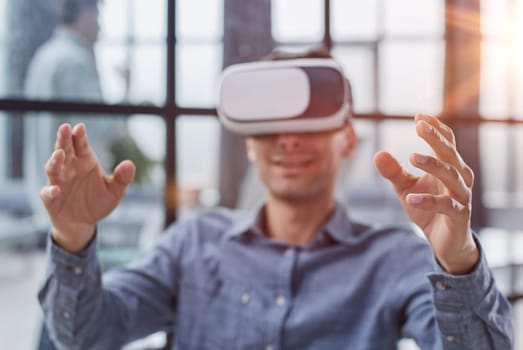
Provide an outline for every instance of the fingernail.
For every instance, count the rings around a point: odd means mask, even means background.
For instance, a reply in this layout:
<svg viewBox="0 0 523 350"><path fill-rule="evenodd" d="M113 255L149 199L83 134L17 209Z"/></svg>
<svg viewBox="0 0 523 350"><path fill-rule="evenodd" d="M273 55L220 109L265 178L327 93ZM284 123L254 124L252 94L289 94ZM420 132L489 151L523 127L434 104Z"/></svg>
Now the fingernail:
<svg viewBox="0 0 523 350"><path fill-rule="evenodd" d="M409 204L419 204L423 201L423 197L420 195L414 194L410 194L408 195L407 195L406 199Z"/></svg>
<svg viewBox="0 0 523 350"><path fill-rule="evenodd" d="M415 154L414 157L416 162L422 164L423 164L427 163L428 159L428 157L420 154Z"/></svg>

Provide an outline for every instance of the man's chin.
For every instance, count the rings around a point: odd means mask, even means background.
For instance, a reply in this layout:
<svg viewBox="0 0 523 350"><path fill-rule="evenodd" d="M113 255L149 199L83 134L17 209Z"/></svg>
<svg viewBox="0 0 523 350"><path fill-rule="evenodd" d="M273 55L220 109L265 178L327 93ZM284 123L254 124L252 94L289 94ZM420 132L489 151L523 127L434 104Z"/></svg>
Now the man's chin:
<svg viewBox="0 0 523 350"><path fill-rule="evenodd" d="M317 195L312 190L310 186L299 186L301 187L296 186L291 188L288 187L284 188L271 188L270 191L272 196L277 199L284 201L293 202L297 202L306 201L312 199Z"/></svg>

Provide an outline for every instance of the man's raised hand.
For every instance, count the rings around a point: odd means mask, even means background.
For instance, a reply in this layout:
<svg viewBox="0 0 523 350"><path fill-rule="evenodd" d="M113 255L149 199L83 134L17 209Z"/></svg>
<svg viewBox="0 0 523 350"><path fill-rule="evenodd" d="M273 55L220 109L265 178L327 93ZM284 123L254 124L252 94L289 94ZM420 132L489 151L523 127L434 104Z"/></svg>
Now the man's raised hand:
<svg viewBox="0 0 523 350"><path fill-rule="evenodd" d="M129 184L133 181L135 170L134 164L130 161L123 161L114 170L113 175L105 175L103 170L89 144L85 126L81 124L76 125L73 130L69 124L64 124L59 127L54 151L47 163L45 169L48 179L48 185L43 187L40 192L40 196L46 208L52 224L52 236L56 243L68 251L77 252L83 249L93 237L96 223L110 213L118 204L123 197Z"/></svg>
<svg viewBox="0 0 523 350"><path fill-rule="evenodd" d="M432 246L440 264L450 273L459 274L469 273L479 259L479 252L474 240L470 227L472 186L474 178L473 172L464 162L457 150L454 134L449 127L434 117L426 115L416 115L416 133L433 149L435 156L412 154L410 160L413 165L426 173L421 176L416 176L407 172L390 153L381 151L376 154L374 158L375 165L380 173L391 182L405 210L413 222L419 226L424 232Z"/></svg>

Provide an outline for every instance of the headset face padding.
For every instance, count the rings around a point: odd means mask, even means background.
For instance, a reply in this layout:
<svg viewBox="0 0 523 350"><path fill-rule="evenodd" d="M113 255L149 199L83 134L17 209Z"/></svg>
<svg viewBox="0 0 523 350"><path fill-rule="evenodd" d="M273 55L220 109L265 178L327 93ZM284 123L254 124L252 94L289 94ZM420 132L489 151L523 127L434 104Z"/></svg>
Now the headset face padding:
<svg viewBox="0 0 523 350"><path fill-rule="evenodd" d="M224 126L236 133L247 135L266 134L288 132L313 132L339 128L348 120L351 110L348 84L340 66L331 59L292 59L294 60L269 61L232 65L223 72L220 83L218 107L218 114Z"/></svg>

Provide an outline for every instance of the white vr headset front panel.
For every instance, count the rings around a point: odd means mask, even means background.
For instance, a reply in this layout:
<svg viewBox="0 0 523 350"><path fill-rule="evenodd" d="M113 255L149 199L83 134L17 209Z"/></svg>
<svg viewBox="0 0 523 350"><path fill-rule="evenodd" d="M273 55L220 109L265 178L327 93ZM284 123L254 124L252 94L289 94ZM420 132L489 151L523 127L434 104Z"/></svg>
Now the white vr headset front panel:
<svg viewBox="0 0 523 350"><path fill-rule="evenodd" d="M220 84L218 107L218 113L221 121L227 128L234 132L247 135L289 132L309 132L320 131L337 128L343 125L348 117L350 108L347 96L347 86L341 67L330 59L297 59L293 60L258 62L234 65L229 67L223 72ZM316 95L311 97L311 91Z"/></svg>
<svg viewBox="0 0 523 350"><path fill-rule="evenodd" d="M267 70L262 69L248 72L240 71L225 77L221 92L221 110L229 119L241 122L286 119L303 113L307 108L310 97L310 87L308 78L303 70L293 67Z"/></svg>

